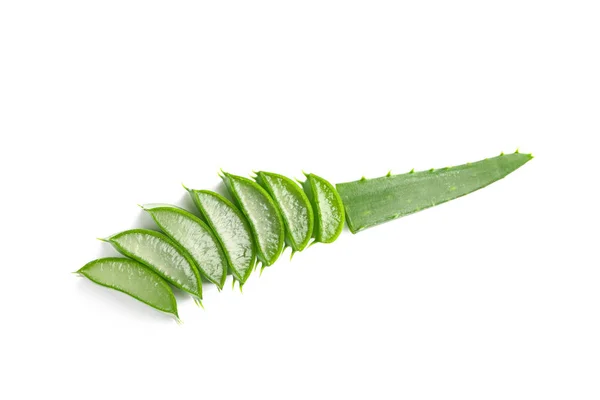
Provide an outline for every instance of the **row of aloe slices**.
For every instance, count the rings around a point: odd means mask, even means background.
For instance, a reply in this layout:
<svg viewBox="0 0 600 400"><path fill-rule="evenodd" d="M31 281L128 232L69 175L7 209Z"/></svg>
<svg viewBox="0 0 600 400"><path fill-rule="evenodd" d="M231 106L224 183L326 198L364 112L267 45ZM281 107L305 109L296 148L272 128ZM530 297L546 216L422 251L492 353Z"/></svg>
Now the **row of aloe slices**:
<svg viewBox="0 0 600 400"><path fill-rule="evenodd" d="M306 249L312 237L313 242L331 243L340 235L344 222L344 210L340 198L332 184L313 174L306 174L304 189L293 180L281 175L260 171L254 180L223 172L221 176L233 201L213 191L186 189L200 212L201 218L182 208L166 204L149 204L141 207L151 216L163 233L146 229L131 229L103 239L128 258L107 258L91 261L77 272L97 283L121 291L159 310L178 316L176 303L169 284L190 294L200 304L202 297L202 281L212 282L221 290L229 273L241 288L258 265L272 266L286 247L291 247L293 253Z"/></svg>

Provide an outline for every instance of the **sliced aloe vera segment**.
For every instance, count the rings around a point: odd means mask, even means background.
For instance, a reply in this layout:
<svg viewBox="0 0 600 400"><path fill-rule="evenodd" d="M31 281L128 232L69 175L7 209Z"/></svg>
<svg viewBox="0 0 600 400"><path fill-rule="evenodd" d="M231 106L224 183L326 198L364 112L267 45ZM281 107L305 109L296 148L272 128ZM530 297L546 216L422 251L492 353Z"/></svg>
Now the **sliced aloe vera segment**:
<svg viewBox="0 0 600 400"><path fill-rule="evenodd" d="M243 285L251 273L256 263L256 253L251 231L249 226L242 213L228 200L217 193L205 190L193 190L187 189L190 195L209 225L213 230L223 249L233 276L237 280Z"/></svg>
<svg viewBox="0 0 600 400"><path fill-rule="evenodd" d="M266 190L273 199L282 217L285 227L285 239L287 244L292 247L294 252L303 250L308 244L312 236L313 231L314 219L313 209L307 196L299 185L291 179L281 175L262 171L257 173L256 181Z"/></svg>
<svg viewBox="0 0 600 400"><path fill-rule="evenodd" d="M178 319L178 314L176 301L170 286L157 274L142 264L136 261L124 258L111 257L99 259L90 262L76 272L86 277L97 284L122 292L156 309L173 315Z"/></svg>
<svg viewBox="0 0 600 400"><path fill-rule="evenodd" d="M441 169L395 175L390 175L374 179L363 179L352 182L337 184L337 188L345 207L349 229L354 233L369 227L377 225L457 198L482 188L504 177L517 169L533 158L530 154L515 153L499 156L472 163Z"/></svg>
<svg viewBox="0 0 600 400"><path fill-rule="evenodd" d="M227 260L219 242L208 225L197 217L184 209L169 204L149 204L141 207L148 212L157 224L167 235L188 252L195 262L202 277L218 286L219 290L223 287L227 274Z"/></svg>
<svg viewBox="0 0 600 400"><path fill-rule="evenodd" d="M234 198L248 221L256 243L258 259L266 266L272 265L277 259L283 250L285 235L284 224L281 216L273 200L265 190L255 182L250 179L234 175L227 173L223 173L222 178Z"/></svg>
<svg viewBox="0 0 600 400"><path fill-rule="evenodd" d="M307 179L303 182L304 190L312 205L315 216L315 223L313 233L316 242L330 243L336 240L342 232L344 223L344 207L339 195L333 185L326 180L314 174L305 174Z"/></svg>
<svg viewBox="0 0 600 400"><path fill-rule="evenodd" d="M164 234L155 231L144 229L134 229L119 233L103 240L112 244L118 251L126 256L138 261L150 268L170 283L200 299L202 298L202 290L201 279L194 261L186 252Z"/></svg>

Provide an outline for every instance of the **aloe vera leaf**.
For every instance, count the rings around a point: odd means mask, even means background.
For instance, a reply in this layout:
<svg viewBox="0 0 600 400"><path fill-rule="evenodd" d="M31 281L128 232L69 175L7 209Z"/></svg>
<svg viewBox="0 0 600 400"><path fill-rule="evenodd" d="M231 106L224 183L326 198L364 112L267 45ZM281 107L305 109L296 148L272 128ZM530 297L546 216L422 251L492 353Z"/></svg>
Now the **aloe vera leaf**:
<svg viewBox="0 0 600 400"><path fill-rule="evenodd" d="M172 314L178 319L178 314L176 301L170 286L157 274L139 262L129 259L112 257L99 259L90 262L76 272L86 277L95 283L124 293L156 309L164 312Z"/></svg>
<svg viewBox="0 0 600 400"><path fill-rule="evenodd" d="M303 250L308 244L312 236L314 221L314 216L311 204L308 198L300 186L291 179L278 174L261 171L257 173L256 180L271 196L281 214L285 226L286 238L286 243L290 246L294 252Z"/></svg>
<svg viewBox="0 0 600 400"><path fill-rule="evenodd" d="M170 283L200 299L202 298L202 290L201 279L194 261L186 252L164 234L155 231L144 229L134 229L119 233L102 240L109 242L122 254L146 265Z"/></svg>
<svg viewBox="0 0 600 400"><path fill-rule="evenodd" d="M194 260L199 269L200 275L205 279L215 284L219 289L223 288L227 274L227 260L219 242L208 225L190 212L178 207L166 204L149 204L141 207L148 212L157 224L165 233L185 250Z"/></svg>
<svg viewBox="0 0 600 400"><path fill-rule="evenodd" d="M315 217L313 236L316 242L330 243L336 240L342 232L344 224L344 207L340 197L333 185L326 180L312 173L305 175L307 179L302 183L304 190L312 205Z"/></svg>
<svg viewBox="0 0 600 400"><path fill-rule="evenodd" d="M222 196L214 192L203 190L194 190L188 189L189 194L215 234L221 245L235 280L239 281L242 286L250 275L256 263L256 252L251 231L249 226L243 215L234 204Z"/></svg>
<svg viewBox="0 0 600 400"><path fill-rule="evenodd" d="M516 153L499 156L472 163L441 169L386 176L374 179L365 179L336 185L345 207L347 223L352 233L455 199L482 188L504 177L517 169L533 158L530 154Z"/></svg>
<svg viewBox="0 0 600 400"><path fill-rule="evenodd" d="M222 178L224 182L239 206L248 221L255 240L258 258L263 264L263 266L270 266L277 260L283 249L285 236L284 223L275 203L264 189L255 182L250 179L223 172Z"/></svg>

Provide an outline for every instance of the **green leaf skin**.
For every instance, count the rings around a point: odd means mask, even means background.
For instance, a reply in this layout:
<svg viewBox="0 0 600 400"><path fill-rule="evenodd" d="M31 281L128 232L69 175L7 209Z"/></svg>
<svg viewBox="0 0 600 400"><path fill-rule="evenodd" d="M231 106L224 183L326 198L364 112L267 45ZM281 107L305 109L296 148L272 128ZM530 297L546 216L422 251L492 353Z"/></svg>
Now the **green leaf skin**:
<svg viewBox="0 0 600 400"><path fill-rule="evenodd" d="M242 177L223 172L222 178L227 187L239 206L248 221L254 237L257 250L258 259L262 262L264 266L270 266L275 262L283 250L285 235L284 223L275 202L263 188L255 182L247 178Z"/></svg>
<svg viewBox="0 0 600 400"><path fill-rule="evenodd" d="M344 224L344 207L340 197L333 185L324 179L314 174L305 174L307 179L303 183L304 190L312 205L315 217L313 236L316 242L330 243L336 240L342 232Z"/></svg>
<svg viewBox="0 0 600 400"><path fill-rule="evenodd" d="M338 184L336 186L345 207L347 223L352 233L455 199L482 188L504 177L517 169L533 158L530 154L521 154L516 152L508 155L502 155L476 162L453 167L419 172L415 172L372 179L362 179L358 181Z"/></svg>
<svg viewBox="0 0 600 400"><path fill-rule="evenodd" d="M122 254L144 264L170 283L200 299L202 298L202 288L200 275L193 259L174 242L165 235L155 231L144 229L133 229L116 234L104 240L110 243Z"/></svg>
<svg viewBox="0 0 600 400"><path fill-rule="evenodd" d="M291 179L278 174L261 171L257 173L256 181L268 192L273 199L283 219L286 233L286 243L291 246L294 252L303 250L308 244L312 236L314 221L314 216L311 204L308 198L300 186Z"/></svg>
<svg viewBox="0 0 600 400"><path fill-rule="evenodd" d="M248 223L242 214L233 203L217 193L205 190L188 190L189 194L215 234L221 245L235 280L239 281L242 286L250 275L256 263L256 252L252 234Z"/></svg>
<svg viewBox="0 0 600 400"><path fill-rule="evenodd" d="M227 274L227 260L219 242L213 233L211 228L197 217L184 209L175 206L164 204L150 204L141 207L150 214L159 227L174 241L182 247L194 260L202 277L216 285L219 289L223 288Z"/></svg>
<svg viewBox="0 0 600 400"><path fill-rule="evenodd" d="M178 319L178 314L176 301L170 286L157 274L138 262L130 259L113 257L94 260L82 267L77 273L86 277L97 284L122 292L160 311L172 314Z"/></svg>

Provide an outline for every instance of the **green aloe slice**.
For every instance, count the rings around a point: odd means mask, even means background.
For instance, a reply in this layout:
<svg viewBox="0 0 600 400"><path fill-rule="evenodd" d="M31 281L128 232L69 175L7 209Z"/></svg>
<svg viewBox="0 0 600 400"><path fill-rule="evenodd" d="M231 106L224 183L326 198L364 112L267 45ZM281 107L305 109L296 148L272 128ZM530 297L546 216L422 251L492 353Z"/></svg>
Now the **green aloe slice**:
<svg viewBox="0 0 600 400"><path fill-rule="evenodd" d="M455 199L482 188L504 177L517 169L533 158L530 154L516 153L499 156L472 163L441 169L395 175L390 175L374 179L363 179L352 182L337 184L337 189L342 199L345 208L348 225L352 233Z"/></svg>
<svg viewBox="0 0 600 400"><path fill-rule="evenodd" d="M333 185L326 180L314 174L305 174L307 179L303 182L303 188L312 205L315 216L315 221L313 233L316 242L330 243L336 240L342 232L344 224L344 207L339 195Z"/></svg>
<svg viewBox="0 0 600 400"><path fill-rule="evenodd" d="M202 290L201 279L194 261L188 254L164 234L155 231L144 229L133 229L116 234L103 240L112 244L118 251L126 256L138 261L150 268L170 283L200 299L202 298Z"/></svg>
<svg viewBox="0 0 600 400"><path fill-rule="evenodd" d="M294 252L303 250L308 244L312 236L314 221L314 216L311 204L308 198L302 189L296 182L291 179L281 175L262 171L257 173L256 180L269 194L273 199L283 219L286 234L285 238L287 244L291 246Z"/></svg>
<svg viewBox="0 0 600 400"><path fill-rule="evenodd" d="M222 290L227 274L227 260L219 242L208 225L197 217L184 209L175 206L164 204L150 204L141 207L150 214L159 227L172 239L184 249L194 259L202 277L215 284Z"/></svg>
<svg viewBox="0 0 600 400"><path fill-rule="evenodd" d="M285 235L284 224L281 216L274 202L266 191L259 185L250 179L226 173L223 173L222 178L234 198L248 221L252 232L254 236L259 260L266 266L272 265L276 261L283 249Z"/></svg>
<svg viewBox="0 0 600 400"><path fill-rule="evenodd" d="M178 314L176 301L170 286L157 274L138 262L130 259L113 257L98 259L90 262L76 272L86 277L97 284L122 292L158 310L172 314L178 319Z"/></svg>
<svg viewBox="0 0 600 400"><path fill-rule="evenodd" d="M256 253L251 231L249 226L243 215L231 202L220 195L214 192L203 190L193 190L187 189L190 195L209 225L213 230L223 249L233 276L237 280L243 285L251 274L256 262Z"/></svg>

